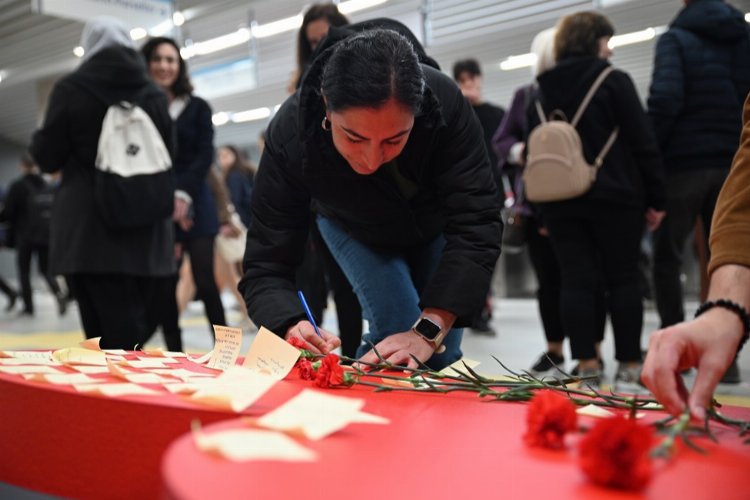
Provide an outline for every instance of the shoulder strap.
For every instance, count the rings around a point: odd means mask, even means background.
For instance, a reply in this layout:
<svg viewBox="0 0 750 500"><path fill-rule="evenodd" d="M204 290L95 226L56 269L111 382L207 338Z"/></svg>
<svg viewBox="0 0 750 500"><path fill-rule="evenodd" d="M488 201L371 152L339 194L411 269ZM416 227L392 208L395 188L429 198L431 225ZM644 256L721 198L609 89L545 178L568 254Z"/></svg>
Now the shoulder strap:
<svg viewBox="0 0 750 500"><path fill-rule="evenodd" d="M602 71L592 85L579 106L570 124L575 128L582 115L593 97L593 96L605 79L613 70L613 66L608 66Z"/></svg>
<svg viewBox="0 0 750 500"><path fill-rule="evenodd" d="M548 121L545 115L541 105L538 99L535 99L535 107L538 115L540 119L541 123L545 123Z"/></svg>

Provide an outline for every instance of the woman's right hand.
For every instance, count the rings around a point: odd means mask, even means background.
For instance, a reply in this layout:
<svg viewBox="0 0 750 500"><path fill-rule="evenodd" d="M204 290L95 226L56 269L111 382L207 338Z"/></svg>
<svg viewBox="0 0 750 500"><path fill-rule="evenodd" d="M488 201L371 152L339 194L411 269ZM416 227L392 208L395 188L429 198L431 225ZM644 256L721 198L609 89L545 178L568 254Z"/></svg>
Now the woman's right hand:
<svg viewBox="0 0 750 500"><path fill-rule="evenodd" d="M305 349L316 354L327 354L340 346L341 342L339 338L320 328L321 336L318 336L312 324L308 320L303 320L288 329L285 335L285 339L288 340L292 337L298 338L305 342Z"/></svg>

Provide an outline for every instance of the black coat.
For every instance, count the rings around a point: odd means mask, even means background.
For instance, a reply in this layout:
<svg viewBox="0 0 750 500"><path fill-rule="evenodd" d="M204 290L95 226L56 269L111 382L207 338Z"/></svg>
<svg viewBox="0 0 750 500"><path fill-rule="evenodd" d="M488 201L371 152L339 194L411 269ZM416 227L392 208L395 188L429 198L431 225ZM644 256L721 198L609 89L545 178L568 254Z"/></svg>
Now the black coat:
<svg viewBox="0 0 750 500"><path fill-rule="evenodd" d="M307 72L300 89L284 103L266 131L266 145L255 180L252 201L252 217L244 260L245 274L240 284L254 322L281 334L290 326L305 316L295 293L294 272L301 261L308 230L311 202L314 211L336 221L356 239L369 246L406 252L444 233L447 242L439 266L421 296L421 306L445 309L457 315L456 327L468 325L484 303L500 248L502 225L499 215L500 207L479 123L472 109L452 80L434 68L423 64L426 80L423 111L416 116L413 129L403 151L394 161L401 177L401 190L388 166L383 166L374 174L366 176L355 173L333 146L330 133L320 128L325 108L319 93L321 68L331 51L321 53Z"/></svg>
<svg viewBox="0 0 750 500"><path fill-rule="evenodd" d="M36 229L29 223L30 215L30 202L32 197L46 187L46 181L39 175L35 173L27 173L10 184L0 216L0 222L8 224L7 242L10 247L19 247L28 243L43 243L42 235L36 233ZM48 233L44 241L49 241Z"/></svg>
<svg viewBox="0 0 750 500"><path fill-rule="evenodd" d="M648 112L653 122L667 172L711 168L728 169L739 144L743 103L750 90L750 32L743 13L720 0L695 0L680 11L667 32L662 35L656 45L654 69L648 101Z"/></svg>
<svg viewBox="0 0 750 500"><path fill-rule="evenodd" d="M593 97L577 126L586 160L592 164L615 127L619 126L620 132L597 174L596 181L588 193L576 199L543 204L547 206L559 208L593 200L637 207L663 209L665 196L663 167L651 125L640 101L631 78L624 71L614 70L604 81ZM552 110L559 109L571 120L580 103L596 78L610 63L597 57L575 57L562 60L554 67L538 76L540 98L545 112L548 116ZM530 130L541 122L534 109L529 116Z"/></svg>
<svg viewBox="0 0 750 500"><path fill-rule="evenodd" d="M149 80L140 55L133 50L114 47L102 50L83 63L77 70L60 80L53 89L43 125L33 136L30 151L42 170L48 172L62 171L62 182L55 198L51 226L50 259L51 271L55 274L122 274L138 276L154 276L167 275L173 272L173 225L170 218L148 227L124 230L108 228L99 216L94 199L93 181L98 140L107 106L100 98L112 101L130 100L141 91L143 95L140 105L151 118L170 151L173 143L172 122L167 110L166 96ZM100 97L94 97L89 89L94 89Z"/></svg>

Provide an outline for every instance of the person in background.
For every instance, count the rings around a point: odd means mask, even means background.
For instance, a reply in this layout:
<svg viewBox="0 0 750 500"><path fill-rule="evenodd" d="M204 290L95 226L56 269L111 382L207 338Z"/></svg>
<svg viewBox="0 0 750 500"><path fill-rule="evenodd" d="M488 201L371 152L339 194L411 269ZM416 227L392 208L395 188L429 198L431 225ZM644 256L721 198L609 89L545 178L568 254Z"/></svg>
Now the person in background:
<svg viewBox="0 0 750 500"><path fill-rule="evenodd" d="M229 228L222 226L221 235L217 238L216 275L224 285L229 287L234 295L243 317L241 326L250 330L253 326L248 318L244 299L237 288L242 273L241 263L246 237L246 229L250 224L250 206L255 168L234 145L224 145L218 148L217 161L218 169L215 171L223 189L227 194L228 198L227 202L232 212L230 216ZM234 252L220 244L223 240L231 243L231 248L238 247L237 243L241 243L242 252ZM238 234L230 234L226 229L235 230ZM239 224L233 220L238 219Z"/></svg>
<svg viewBox="0 0 750 500"><path fill-rule="evenodd" d="M607 307L614 332L616 357L619 362L614 384L617 391L637 392L642 357L640 342L643 320L643 308L638 275L639 246L645 223L651 231L657 227L663 215L664 190L662 166L656 141L632 80L625 72L615 69L603 80L577 125L586 161L591 164L615 129L619 127L619 134L598 170L596 179L590 190L581 196L568 200L539 203L543 224L548 231L561 271L561 313L564 330L570 340L573 357L579 360L581 376L592 377L589 385L598 385L603 375L595 347L600 319L598 298L602 281L607 295ZM546 115L558 110L568 117L573 117L584 97L600 74L608 68L611 51L607 45L615 29L606 17L596 12L580 12L563 17L558 24L554 44L556 65L538 76L540 103ZM541 122L538 113L530 113L530 130Z"/></svg>
<svg viewBox="0 0 750 500"><path fill-rule="evenodd" d="M685 243L700 217L706 241L711 230L711 220L718 195L729 170L742 127L742 103L750 88L750 30L742 12L721 0L684 0L685 7L676 15L667 32L659 37L656 46L652 80L648 100L648 110L664 160L667 188L666 218L654 235L654 252L653 273L656 303L663 329L684 320L683 290L680 277ZM722 380L726 383L740 383L739 372L735 362Z"/></svg>
<svg viewBox="0 0 750 500"><path fill-rule="evenodd" d="M331 26L341 27L350 23L349 19L338 10L338 6L334 3L317 3L311 5L305 12L301 26L297 34L297 66L291 77L287 90L290 95L299 87L305 71L312 60L313 53L320 42L327 34Z"/></svg>
<svg viewBox="0 0 750 500"><path fill-rule="evenodd" d="M669 412L678 417L687 408L693 417L702 423L714 391L721 378L731 364L750 333L750 208L750 93L744 103L744 125L739 146L727 178L719 195L713 217L710 241L711 258L708 271L710 278L708 301L701 306L695 319L659 330L652 335L642 374L642 380ZM692 389L688 392L681 377L681 372L692 367L698 368L698 372Z"/></svg>
<svg viewBox="0 0 750 500"><path fill-rule="evenodd" d="M169 102L169 112L175 123L177 143L174 165L177 185L174 218L177 222L177 240L180 245L180 256L184 252L190 256L192 274L199 298L203 302L210 332L213 336L211 325L226 325L225 314L214 276L214 241L219 229L218 215L214 199L208 184L207 177L214 159L212 111L207 102L194 94L186 63L180 54L179 47L172 38L157 37L149 40L141 49L151 78L165 93ZM164 294L165 323L174 325L178 320L178 308L174 297L177 284L176 274Z"/></svg>
<svg viewBox="0 0 750 500"><path fill-rule="evenodd" d="M483 100L482 91L483 80L480 65L475 59L464 59L456 62L453 67L453 76L462 93L471 105L481 125L484 139L484 146L487 151L497 186L502 185L497 156L492 145L492 138L501 123L506 110ZM482 314L469 329L478 334L494 336L497 334L490 324L492 317L492 301L491 291L487 298L485 307Z"/></svg>
<svg viewBox="0 0 750 500"><path fill-rule="evenodd" d="M453 81L441 72L404 25L391 20L379 20L329 31L298 92L287 99L266 130L266 145L257 175L252 204L252 218L244 261L245 274L240 284L252 319L286 338L299 337L312 352L328 352L339 346L339 340L323 329L318 337L295 294L294 270L301 262L309 229L311 203L320 232L357 293L370 328L365 337L389 363L416 366L415 359L439 370L460 358L461 326L469 326L482 309L500 250L501 226L499 200L476 116ZM363 362L378 362L378 356L364 344L357 351Z"/></svg>
<svg viewBox="0 0 750 500"><path fill-rule="evenodd" d="M7 222L12 236L11 240L16 249L18 277L23 305L22 315L32 316L35 312L32 293L31 278L31 265L33 257L36 256L38 268L54 297L58 307L58 314L64 315L67 308L67 300L55 278L49 271L48 261L50 230L54 192L52 188L40 174L37 166L27 153L20 158L19 165L22 176L10 185L3 209L0 213L0 222Z"/></svg>
<svg viewBox="0 0 750 500"><path fill-rule="evenodd" d="M101 348L133 349L147 332L158 280L175 272L172 257L174 238L172 222L168 217L149 225L123 229L106 225L96 205L94 194L94 172L100 131L108 106L105 102L133 101L137 95L140 106L152 120L168 149L173 146L173 130L165 96L149 79L141 57L136 51L127 26L115 18L103 16L88 20L80 38L84 53L80 67L54 84L42 126L33 136L30 153L44 172L62 172L62 181L56 194L52 213L50 247L50 270L56 275L65 275L77 300L84 332L88 338L100 337Z"/></svg>
<svg viewBox="0 0 750 500"><path fill-rule="evenodd" d="M342 344L342 353L349 357L354 357L361 342L362 334L362 310L352 286L331 254L316 225L312 223L304 259L296 273L296 281L299 288L305 295L314 318L319 323L323 323L323 314L327 307L329 291L332 292L338 322L339 334ZM311 62L315 50L331 26L338 27L348 24L349 20L338 11L338 7L334 3L313 4L306 12L300 29L297 36L297 65L295 89L300 85L305 71Z"/></svg>
<svg viewBox="0 0 750 500"><path fill-rule="evenodd" d="M560 314L560 269L548 233L542 224L539 212L524 196L522 176L525 163L525 143L529 133L528 114L538 96L538 88L535 81L516 90L510 107L492 140L498 157L502 173L508 179L507 184L512 186L514 203L522 205L518 210L524 218L525 239L529 256L538 284L537 297L540 316L548 348L531 367L530 372L539 377L560 375L560 370L565 371L564 342L566 336ZM555 65L554 46L555 28L549 28L537 34L532 41L530 51L537 56L531 72L534 79ZM606 307L604 291L602 287L597 296L597 312L595 346L601 369L605 369L600 349L606 325ZM578 375L580 367L576 366L569 373Z"/></svg>
<svg viewBox="0 0 750 500"><path fill-rule="evenodd" d="M5 310L7 312L12 311L15 306L19 293L10 286L4 277L0 276L0 289L6 296L8 300ZM0 249L9 247L10 244L8 226L7 222L0 221ZM2 213L2 208L4 205L6 194L5 190L0 187L0 213Z"/></svg>

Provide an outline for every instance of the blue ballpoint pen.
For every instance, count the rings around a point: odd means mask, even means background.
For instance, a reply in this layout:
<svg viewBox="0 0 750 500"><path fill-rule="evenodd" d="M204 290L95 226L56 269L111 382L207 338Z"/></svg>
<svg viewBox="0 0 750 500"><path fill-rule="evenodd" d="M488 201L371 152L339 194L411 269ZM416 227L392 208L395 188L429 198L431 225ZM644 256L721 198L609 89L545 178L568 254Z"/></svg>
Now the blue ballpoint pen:
<svg viewBox="0 0 750 500"><path fill-rule="evenodd" d="M302 291L300 289L297 293L309 321L312 324L317 335L322 338L322 335L310 310L306 300Z"/></svg>

